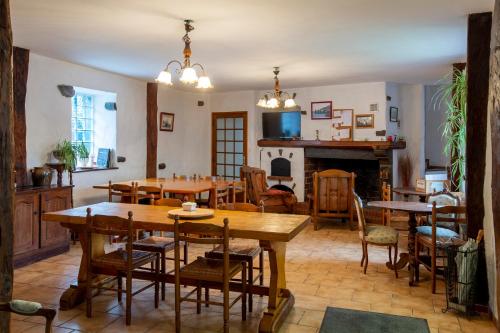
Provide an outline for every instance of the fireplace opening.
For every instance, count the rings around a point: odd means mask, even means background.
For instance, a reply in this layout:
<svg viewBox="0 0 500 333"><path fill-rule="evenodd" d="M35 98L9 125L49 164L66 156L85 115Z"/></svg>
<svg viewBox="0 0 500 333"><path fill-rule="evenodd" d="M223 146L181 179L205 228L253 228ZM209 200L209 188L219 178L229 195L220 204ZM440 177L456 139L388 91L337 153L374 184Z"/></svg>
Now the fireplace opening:
<svg viewBox="0 0 500 333"><path fill-rule="evenodd" d="M277 157L279 158L274 158L271 162L271 176L288 177L292 176L291 175L291 163L288 159L281 157Z"/></svg>

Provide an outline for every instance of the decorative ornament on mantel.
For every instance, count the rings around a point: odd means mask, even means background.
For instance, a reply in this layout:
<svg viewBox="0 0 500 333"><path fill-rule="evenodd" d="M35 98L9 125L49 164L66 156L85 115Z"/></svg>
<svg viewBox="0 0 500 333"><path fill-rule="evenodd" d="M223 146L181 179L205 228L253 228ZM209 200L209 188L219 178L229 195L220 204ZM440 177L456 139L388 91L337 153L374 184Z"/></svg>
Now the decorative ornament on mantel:
<svg viewBox="0 0 500 333"><path fill-rule="evenodd" d="M180 65L180 69L175 72L180 73L180 77L179 79L183 84L192 85L196 84L195 88L204 89L213 88L210 79L206 74L204 67L200 63L191 64L190 58L192 53L190 46L191 40L188 33L194 29L191 19L184 20L185 32L183 39L185 46L183 51L184 59L182 63L177 60L170 61L162 72L161 71L156 80L158 82L169 86L173 85L172 80L172 75L168 68L173 63ZM200 67L202 74L199 78L194 67Z"/></svg>
<svg viewBox="0 0 500 333"><path fill-rule="evenodd" d="M273 92L267 92L263 97L258 100L257 106L268 109L284 109L288 111L296 110L300 112L300 106L297 105L295 101L296 93L291 94L287 92L281 91L280 86L278 75L280 71L278 67L274 67L274 79L275 83Z"/></svg>

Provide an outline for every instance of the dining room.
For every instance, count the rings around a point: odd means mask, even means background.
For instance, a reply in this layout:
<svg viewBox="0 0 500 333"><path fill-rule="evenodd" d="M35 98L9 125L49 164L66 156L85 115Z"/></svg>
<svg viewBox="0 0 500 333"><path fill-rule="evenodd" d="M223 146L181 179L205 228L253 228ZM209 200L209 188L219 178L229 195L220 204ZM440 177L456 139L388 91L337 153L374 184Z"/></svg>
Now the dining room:
<svg viewBox="0 0 500 333"><path fill-rule="evenodd" d="M60 1L0 0L0 333L157 332L376 332L399 333L500 332L499 316L500 260L499 152L500 132L500 0L380 1L260 1L246 2L212 1Z"/></svg>

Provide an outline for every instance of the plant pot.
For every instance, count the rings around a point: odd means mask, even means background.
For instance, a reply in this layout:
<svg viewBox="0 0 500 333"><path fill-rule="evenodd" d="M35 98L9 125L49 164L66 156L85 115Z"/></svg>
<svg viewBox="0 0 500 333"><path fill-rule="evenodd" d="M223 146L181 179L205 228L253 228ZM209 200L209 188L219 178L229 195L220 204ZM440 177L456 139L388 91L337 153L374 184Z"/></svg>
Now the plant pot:
<svg viewBox="0 0 500 333"><path fill-rule="evenodd" d="M31 170L32 176L32 181L34 186L47 186L51 184L52 178L52 170L49 168L45 166L41 167L35 167Z"/></svg>

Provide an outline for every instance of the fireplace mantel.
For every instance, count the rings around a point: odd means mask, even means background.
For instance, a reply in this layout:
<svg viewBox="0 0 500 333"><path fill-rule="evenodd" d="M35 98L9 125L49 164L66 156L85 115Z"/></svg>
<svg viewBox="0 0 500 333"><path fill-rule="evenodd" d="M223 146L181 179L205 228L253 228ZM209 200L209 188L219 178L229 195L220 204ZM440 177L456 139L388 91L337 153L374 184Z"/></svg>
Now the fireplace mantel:
<svg viewBox="0 0 500 333"><path fill-rule="evenodd" d="M329 148L336 149L334 148L351 149L369 149L378 150L401 149L406 149L406 141L394 143L386 141L333 141L311 140L268 140L262 139L258 141L258 147L274 147L297 148L310 148L314 147L321 148Z"/></svg>

